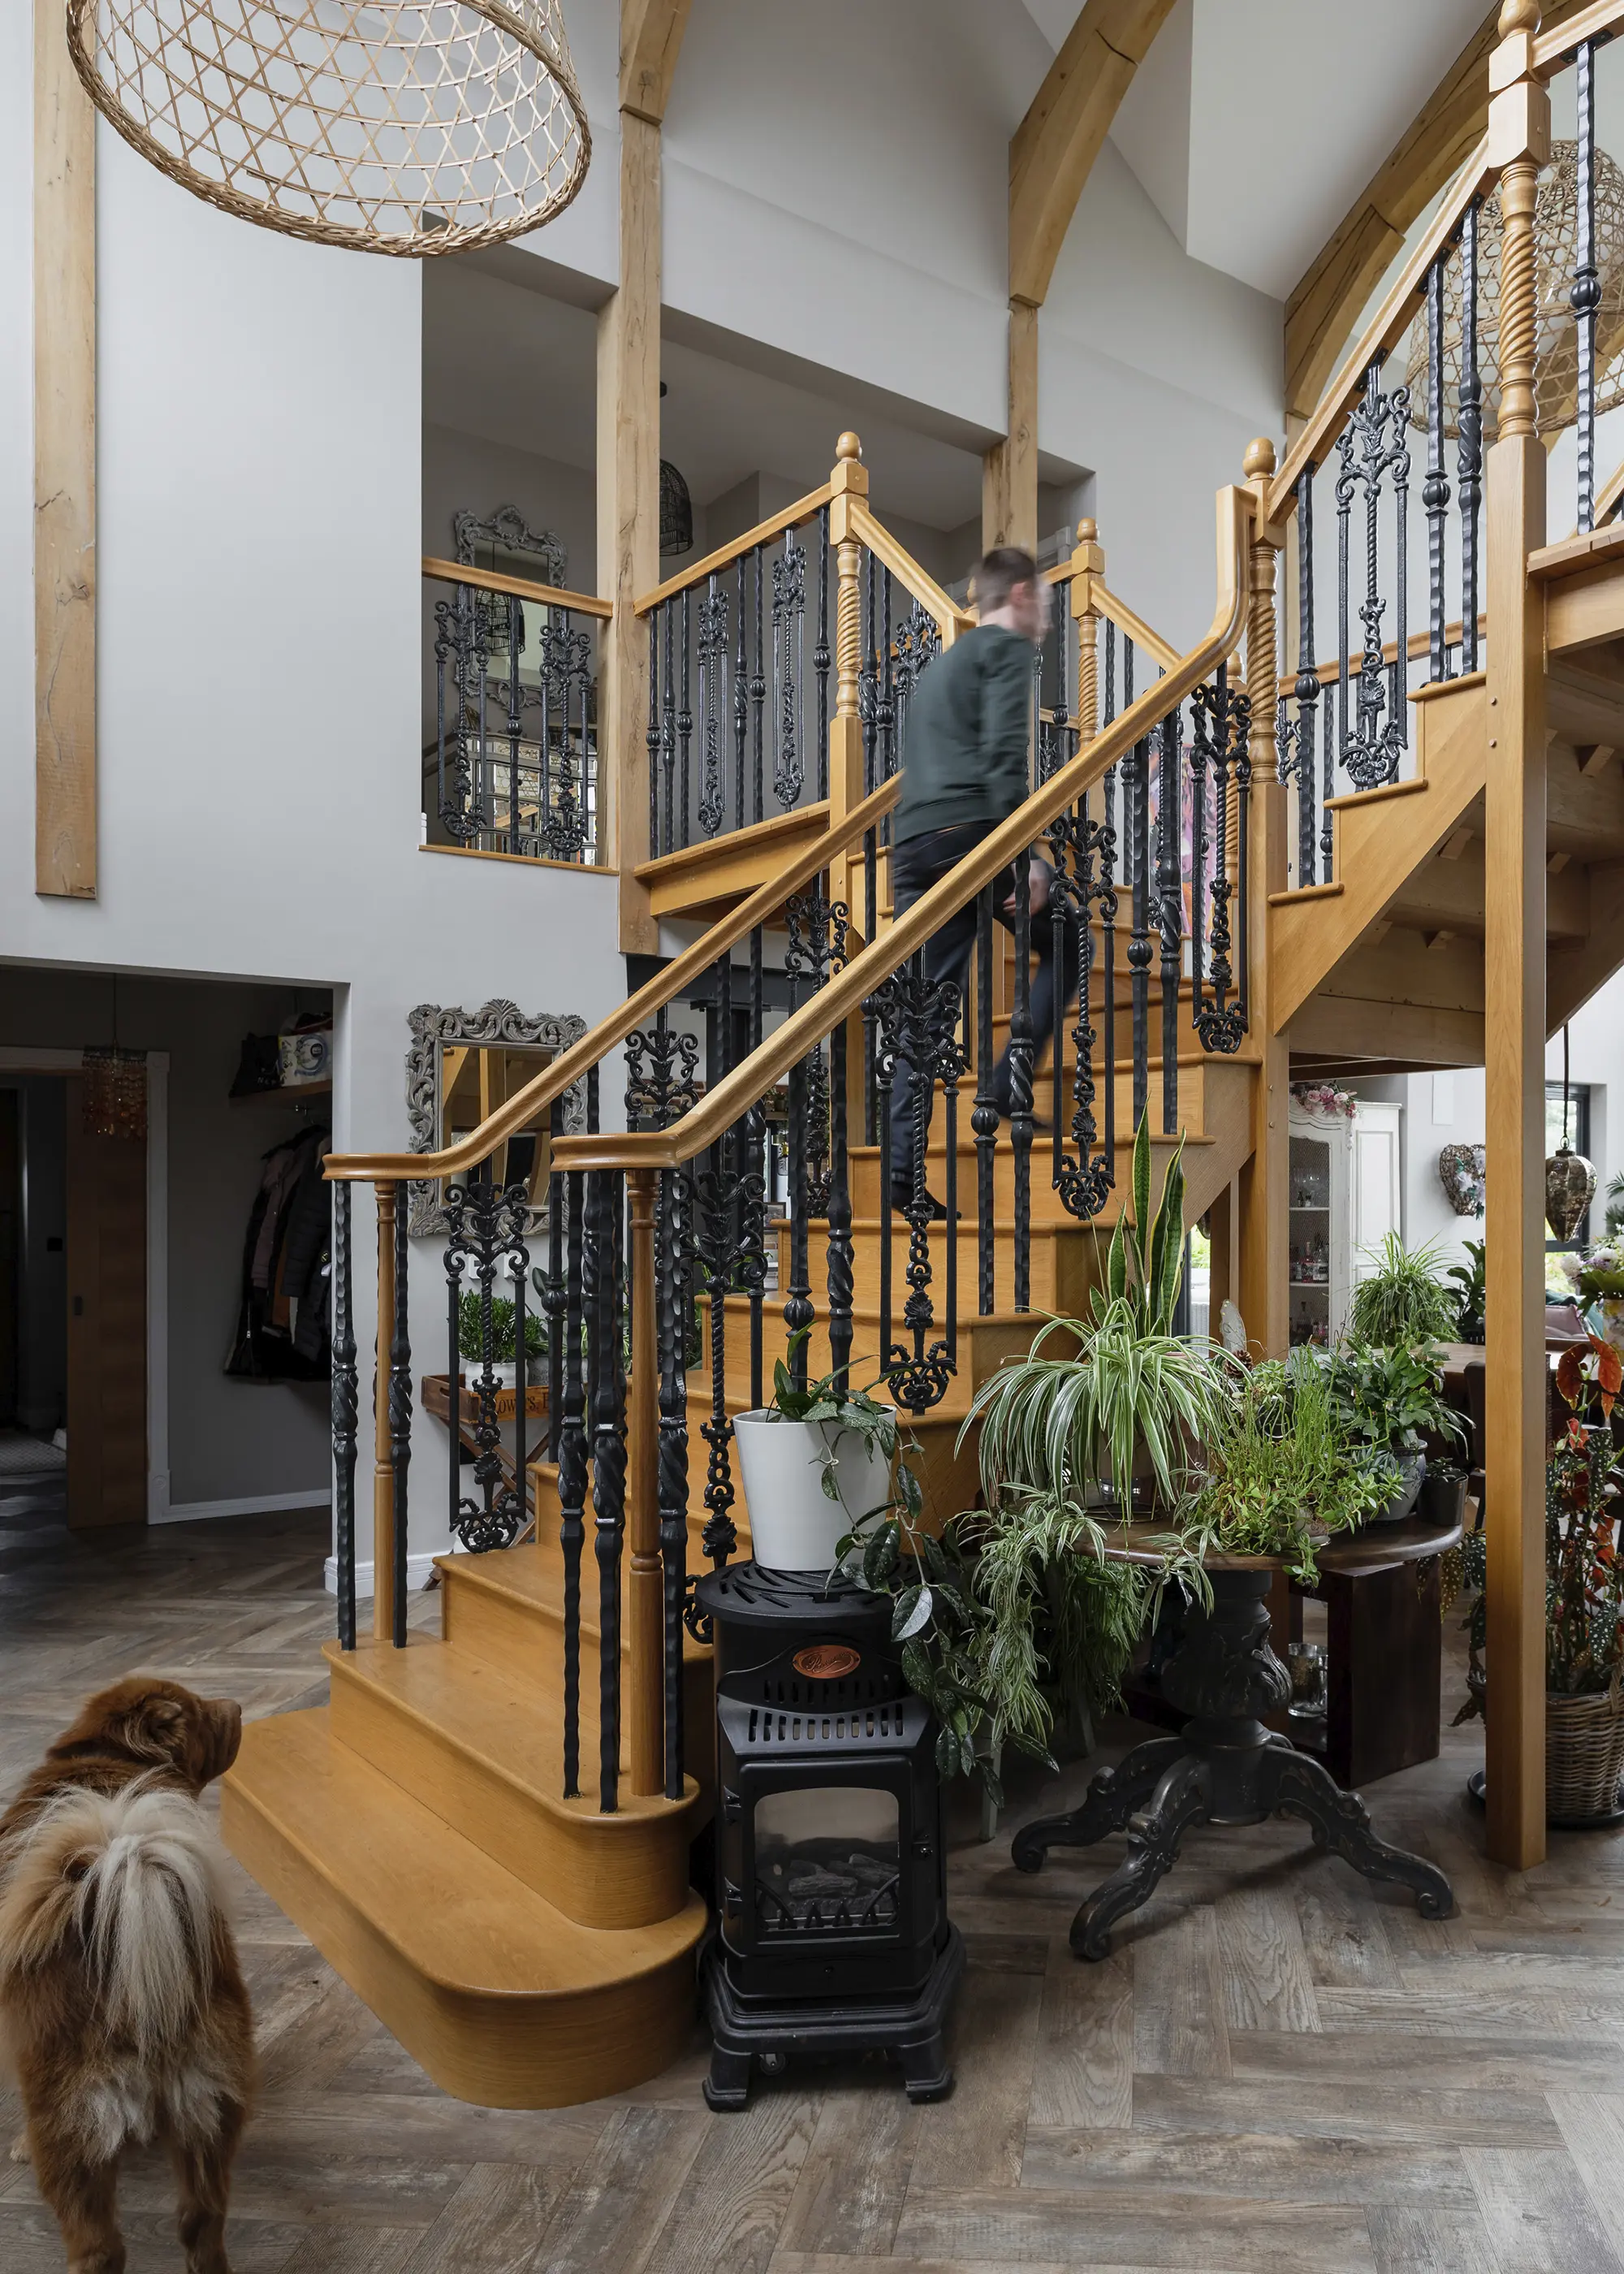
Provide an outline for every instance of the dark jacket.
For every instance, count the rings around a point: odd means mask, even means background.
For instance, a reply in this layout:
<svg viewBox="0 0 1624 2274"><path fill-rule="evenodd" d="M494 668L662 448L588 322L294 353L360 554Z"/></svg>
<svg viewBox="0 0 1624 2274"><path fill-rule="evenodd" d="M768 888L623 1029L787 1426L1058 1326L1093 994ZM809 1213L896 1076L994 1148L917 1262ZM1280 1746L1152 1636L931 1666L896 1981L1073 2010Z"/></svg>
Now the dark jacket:
<svg viewBox="0 0 1624 2274"><path fill-rule="evenodd" d="M898 843L949 826L974 823L989 831L1022 804L1029 794L1028 769L1036 651L1032 642L1000 625L971 629L923 671L910 697L903 754L903 787L893 828Z"/></svg>

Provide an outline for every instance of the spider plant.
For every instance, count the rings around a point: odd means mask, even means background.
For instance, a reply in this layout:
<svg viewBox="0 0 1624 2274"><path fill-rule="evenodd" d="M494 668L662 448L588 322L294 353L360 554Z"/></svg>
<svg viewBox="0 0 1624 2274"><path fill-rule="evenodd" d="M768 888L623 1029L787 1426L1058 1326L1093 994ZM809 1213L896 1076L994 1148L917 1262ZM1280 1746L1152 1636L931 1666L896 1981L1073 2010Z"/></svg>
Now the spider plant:
<svg viewBox="0 0 1624 2274"><path fill-rule="evenodd" d="M1445 1284L1440 1252L1436 1243L1408 1250L1396 1232L1389 1231L1379 1249L1365 1252L1377 1257L1377 1269L1355 1285L1350 1313L1348 1339L1383 1348L1447 1341L1453 1336L1458 1315L1458 1300Z"/></svg>

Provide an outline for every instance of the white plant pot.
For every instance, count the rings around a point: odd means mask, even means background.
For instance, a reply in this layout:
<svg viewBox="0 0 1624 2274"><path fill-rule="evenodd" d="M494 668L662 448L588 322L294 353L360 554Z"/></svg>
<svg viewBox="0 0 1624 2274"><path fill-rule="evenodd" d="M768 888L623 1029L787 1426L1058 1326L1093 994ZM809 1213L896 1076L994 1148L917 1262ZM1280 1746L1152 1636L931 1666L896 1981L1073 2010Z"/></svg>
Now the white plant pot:
<svg viewBox="0 0 1624 2274"><path fill-rule="evenodd" d="M831 1423L792 1420L768 1408L737 1415L734 1427L755 1561L771 1570L826 1572L835 1562L838 1544L861 1519L885 1505L890 1496L890 1463L881 1449L859 1434ZM829 1499L823 1483L826 1445L832 1446L840 1498Z"/></svg>
<svg viewBox="0 0 1624 2274"><path fill-rule="evenodd" d="M517 1387L517 1361L492 1360L489 1370L495 1387L512 1390ZM462 1366L465 1387L477 1392L485 1376L485 1367L480 1360L463 1359ZM532 1356L528 1362L527 1387L538 1386L545 1381L545 1359Z"/></svg>

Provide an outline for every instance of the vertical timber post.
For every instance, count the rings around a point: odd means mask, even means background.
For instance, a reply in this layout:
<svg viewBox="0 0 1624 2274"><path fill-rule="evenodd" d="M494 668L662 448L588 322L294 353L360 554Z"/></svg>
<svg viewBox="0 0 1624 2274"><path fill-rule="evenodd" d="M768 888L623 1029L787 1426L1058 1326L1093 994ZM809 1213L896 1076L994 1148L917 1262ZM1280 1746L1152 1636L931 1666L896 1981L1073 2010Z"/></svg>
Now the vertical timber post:
<svg viewBox="0 0 1624 2274"><path fill-rule="evenodd" d="M982 511L982 552L998 546L1017 546L1034 553L1037 546L1038 492L1037 427L1039 307L1025 300L1011 298L1008 318L1007 433L987 451L983 459Z"/></svg>
<svg viewBox="0 0 1624 2274"><path fill-rule="evenodd" d="M659 1794L665 1789L664 1706L664 1579L658 1534L658 1361L656 1329L656 1251L654 1221L658 1171L635 1168L628 1176L630 1239L631 1335L628 1404L628 1525L630 1552L628 1615L629 1658L628 1731L631 1791L635 1797Z"/></svg>
<svg viewBox="0 0 1624 2274"><path fill-rule="evenodd" d="M1286 791L1279 780L1274 731L1278 664L1275 582L1280 534L1263 523L1264 499L1276 464L1273 443L1259 437L1247 449L1244 468L1253 501L1246 654L1246 688L1251 704L1251 800L1248 903L1241 915L1245 924L1250 1024L1261 1058L1253 1097L1252 1151L1239 1177L1239 1305L1251 1344L1267 1357L1285 1357L1289 1337L1289 1228L1288 1204L1289 1067L1288 1038L1274 1031L1268 983L1269 895L1286 888Z"/></svg>
<svg viewBox="0 0 1624 2274"><path fill-rule="evenodd" d="M1544 1082L1546 934L1545 824L1546 774L1542 600L1527 578L1527 555L1546 541L1546 456L1536 430L1533 385L1537 325L1534 211L1538 170L1550 153L1550 97L1533 74L1532 43L1540 19L1536 0L1506 0L1490 69L1489 158L1499 169L1504 224L1500 281L1501 398L1498 439L1486 456L1487 737L1485 808L1485 1122L1492 1207L1486 1220L1487 1323L1485 1466L1487 1543L1487 1846L1496 1861L1523 1870L1545 1856L1545 1491L1547 1388L1544 1345Z"/></svg>

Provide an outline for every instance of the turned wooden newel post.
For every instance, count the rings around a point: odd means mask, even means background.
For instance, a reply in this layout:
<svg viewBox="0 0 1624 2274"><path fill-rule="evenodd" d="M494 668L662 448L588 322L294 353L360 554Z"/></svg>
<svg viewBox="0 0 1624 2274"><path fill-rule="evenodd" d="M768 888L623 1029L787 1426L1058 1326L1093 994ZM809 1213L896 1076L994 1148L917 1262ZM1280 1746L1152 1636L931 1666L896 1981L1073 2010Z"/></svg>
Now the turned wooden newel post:
<svg viewBox="0 0 1624 2274"><path fill-rule="evenodd" d="M374 1415L373 1564L373 1633L380 1642L390 1641L394 1629L394 1470L388 1397L395 1299L395 1185L384 1181L374 1186L377 1243L377 1325L373 1394Z"/></svg>
<svg viewBox="0 0 1624 2274"><path fill-rule="evenodd" d="M656 1328L656 1256L654 1222L658 1171L635 1168L628 1172L631 1284L631 1344L628 1399L628 1508L630 1570L628 1612L629 1653L628 1734L631 1791L635 1797L658 1794L665 1788L663 1571L658 1537L658 1365Z"/></svg>
<svg viewBox="0 0 1624 2274"><path fill-rule="evenodd" d="M868 478L858 435L848 431L838 436L830 511L830 542L836 557L835 655L835 713L830 727L830 817L836 824L861 802L865 791L859 686L862 659L861 589L862 548L853 528L852 506L868 503ZM853 953L870 935L865 892L864 848L860 841L832 863L827 889L831 900L845 903L851 919ZM861 1014L847 1023L847 1104L854 1130L863 1132L864 1071Z"/></svg>
<svg viewBox="0 0 1624 2274"><path fill-rule="evenodd" d="M1077 625L1078 653L1077 719L1080 746L1092 742L1099 732L1099 662L1098 649L1100 614L1094 590L1095 579L1103 580L1105 559L1094 520L1086 516L1078 524L1071 585L1071 608Z"/></svg>
<svg viewBox="0 0 1624 2274"><path fill-rule="evenodd" d="M1500 169L1503 228L1500 282L1500 424L1485 464L1488 736L1485 793L1485 1131L1491 1203L1485 1223L1487 1299L1485 1469L1488 1851L1500 1862L1525 1869L1545 1856L1545 1482L1547 1390L1544 1341L1544 1076L1546 942L1545 745L1542 599L1527 578L1527 555L1546 541L1546 456L1535 428L1534 369L1537 339L1534 214L1537 173L1550 154L1550 97L1534 75L1532 49L1540 16L1533 0L1507 0L1490 68L1489 159Z"/></svg>
<svg viewBox="0 0 1624 2274"><path fill-rule="evenodd" d="M1274 1031L1268 972L1269 896L1286 886L1286 791L1279 780L1274 732L1278 655L1276 569L1282 533L1265 523L1265 498L1276 465L1273 442L1259 437L1248 449L1243 464L1252 502L1244 688L1251 704L1248 907L1244 909L1250 1043L1261 1065L1253 1106L1253 1151L1240 1176L1240 1307L1252 1349L1270 1357L1284 1357L1289 1343L1289 1047L1286 1035Z"/></svg>

